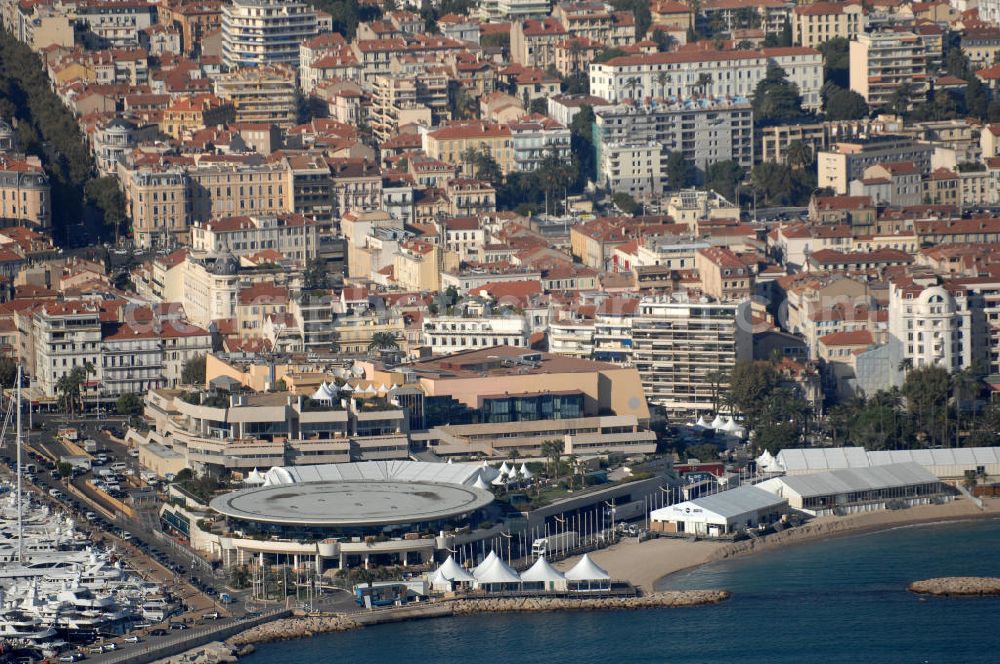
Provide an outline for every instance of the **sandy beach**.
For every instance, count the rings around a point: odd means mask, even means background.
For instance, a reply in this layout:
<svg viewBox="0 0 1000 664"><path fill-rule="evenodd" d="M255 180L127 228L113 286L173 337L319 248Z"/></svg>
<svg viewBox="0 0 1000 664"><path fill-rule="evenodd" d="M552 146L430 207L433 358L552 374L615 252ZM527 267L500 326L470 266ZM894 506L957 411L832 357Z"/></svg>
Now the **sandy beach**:
<svg viewBox="0 0 1000 664"><path fill-rule="evenodd" d="M830 516L813 519L805 525L763 538L732 543L705 541L692 542L673 539L655 539L640 543L634 538L629 538L611 547L591 554L592 559L607 570L613 578L627 579L646 592L652 592L658 580L673 573L713 561L751 554L793 544L837 536L923 523L982 518L1000 518L1000 499L984 499L984 510L979 509L970 500L960 499L943 505L924 505L902 510L884 510L841 517ZM558 569L565 570L574 565L579 558L572 558L557 565Z"/></svg>

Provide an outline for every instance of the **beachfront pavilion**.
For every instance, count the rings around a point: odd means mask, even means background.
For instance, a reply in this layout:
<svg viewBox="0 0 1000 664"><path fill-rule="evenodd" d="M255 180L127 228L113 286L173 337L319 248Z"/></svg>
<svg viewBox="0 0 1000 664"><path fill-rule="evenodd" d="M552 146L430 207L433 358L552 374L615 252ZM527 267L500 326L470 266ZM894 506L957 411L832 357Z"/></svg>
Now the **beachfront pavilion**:
<svg viewBox="0 0 1000 664"><path fill-rule="evenodd" d="M787 476L808 474L843 469L865 468L910 462L918 464L941 480L960 481L970 472L979 475L995 476L1000 474L1000 448L984 447L937 449L867 451L864 447L839 447L834 448L793 448L781 450L775 457L758 459L759 468L765 472L781 473Z"/></svg>
<svg viewBox="0 0 1000 664"><path fill-rule="evenodd" d="M650 512L650 529L658 532L680 534L692 534L700 536L717 537L739 533L748 529L777 522L788 510L788 500L782 497L753 486L748 485L704 497L667 506Z"/></svg>
<svg viewBox="0 0 1000 664"><path fill-rule="evenodd" d="M787 499L790 507L816 516L851 513L884 509L891 503L905 504L909 506L928 503L947 496L942 482L934 475L919 464L909 462L861 468L853 468L803 475L775 477L756 485L760 489Z"/></svg>
<svg viewBox="0 0 1000 664"><path fill-rule="evenodd" d="M566 576L555 568L542 556L538 558L532 566L521 574L522 588L526 590L539 590L560 591L568 589L568 584Z"/></svg>

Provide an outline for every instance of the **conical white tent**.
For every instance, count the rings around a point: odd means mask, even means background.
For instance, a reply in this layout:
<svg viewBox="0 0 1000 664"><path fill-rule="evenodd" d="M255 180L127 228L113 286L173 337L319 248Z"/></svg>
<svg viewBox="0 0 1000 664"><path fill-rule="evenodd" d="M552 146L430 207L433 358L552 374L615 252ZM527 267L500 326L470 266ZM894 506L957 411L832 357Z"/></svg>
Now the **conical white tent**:
<svg viewBox="0 0 1000 664"><path fill-rule="evenodd" d="M389 389L383 382L378 388L378 392L381 393L386 393L390 390Z"/></svg>
<svg viewBox="0 0 1000 664"><path fill-rule="evenodd" d="M506 484L506 475L503 473L499 473L496 478L492 480L491 484L495 486L501 486Z"/></svg>
<svg viewBox="0 0 1000 664"><path fill-rule="evenodd" d="M501 558L497 557L485 567L481 566L478 569L476 588L485 588L489 590L508 589L512 586L520 586L521 580L516 571L508 565Z"/></svg>
<svg viewBox="0 0 1000 664"><path fill-rule="evenodd" d="M503 475L506 475L509 471L509 467L508 467L506 462L503 462L499 469L499 473Z"/></svg>
<svg viewBox="0 0 1000 664"><path fill-rule="evenodd" d="M769 465L773 462L774 458L769 451L770 450L765 449L763 453L755 459L759 467L765 467Z"/></svg>
<svg viewBox="0 0 1000 664"><path fill-rule="evenodd" d="M520 469L520 474L523 479L530 479L534 477L533 473L527 468L523 463Z"/></svg>
<svg viewBox="0 0 1000 664"><path fill-rule="evenodd" d="M450 557L440 567L428 576L428 582L433 590L441 592L449 592L461 587L470 588L474 582L474 578Z"/></svg>
<svg viewBox="0 0 1000 664"><path fill-rule="evenodd" d="M735 419L731 417L725 419L725 421L721 428L722 431L729 432L734 432L736 429L740 428L738 423L736 423Z"/></svg>
<svg viewBox="0 0 1000 664"><path fill-rule="evenodd" d="M603 569L591 560L588 554L584 554L580 561L572 568L565 573L565 577L570 583L572 588L585 591L606 589L610 588L610 575Z"/></svg>
<svg viewBox="0 0 1000 664"><path fill-rule="evenodd" d="M454 583L471 583L475 581L475 577L457 563L451 555L448 557L437 570L445 579Z"/></svg>
<svg viewBox="0 0 1000 664"><path fill-rule="evenodd" d="M342 392L351 393L355 391L353 387L348 383L345 383L345 384L341 389Z"/></svg>
<svg viewBox="0 0 1000 664"><path fill-rule="evenodd" d="M257 468L253 468L244 481L245 484L251 484L256 485L263 484L265 481L264 473L263 475Z"/></svg>
<svg viewBox="0 0 1000 664"><path fill-rule="evenodd" d="M531 567L520 575L522 583L529 584L534 588L546 590L562 590L566 589L567 583L566 576L554 568L543 556L539 558Z"/></svg>
<svg viewBox="0 0 1000 664"><path fill-rule="evenodd" d="M716 430L720 429L723 426L724 422L721 416L717 414L716 416L709 426L713 429Z"/></svg>
<svg viewBox="0 0 1000 664"><path fill-rule="evenodd" d="M312 395L312 399L318 401L331 401L336 395L324 381Z"/></svg>
<svg viewBox="0 0 1000 664"><path fill-rule="evenodd" d="M473 485L473 488L484 490L490 490L490 485L483 480L482 474L478 474L476 480Z"/></svg>
<svg viewBox="0 0 1000 664"><path fill-rule="evenodd" d="M498 557L492 549L484 560L477 566L473 568L472 573L474 576L478 576L479 572L484 569L491 564Z"/></svg>
<svg viewBox="0 0 1000 664"><path fill-rule="evenodd" d="M512 466L511 467L507 473L507 477L511 479L517 479L518 475L516 467Z"/></svg>
<svg viewBox="0 0 1000 664"><path fill-rule="evenodd" d="M374 387L370 384L364 389L364 393L367 394L373 395L377 394L377 393Z"/></svg>

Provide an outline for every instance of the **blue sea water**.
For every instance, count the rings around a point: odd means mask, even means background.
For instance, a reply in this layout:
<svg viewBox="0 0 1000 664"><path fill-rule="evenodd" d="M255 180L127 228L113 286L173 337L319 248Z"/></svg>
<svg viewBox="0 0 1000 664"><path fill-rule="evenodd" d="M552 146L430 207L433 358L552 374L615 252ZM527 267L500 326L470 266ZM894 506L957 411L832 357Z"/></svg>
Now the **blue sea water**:
<svg viewBox="0 0 1000 664"><path fill-rule="evenodd" d="M949 663L1000 662L1000 598L953 599L916 597L904 589L912 581L941 575L1000 576L1000 520L915 526L803 544L750 557L716 563L661 580L660 589L723 588L732 591L732 599L720 605L694 608L637 611L483 615L378 626L348 633L325 635L301 641L262 645L244 664L302 664L312 662L363 661L370 664L400 664L404 662L590 663L621 662L754 662L779 663L826 662Z"/></svg>

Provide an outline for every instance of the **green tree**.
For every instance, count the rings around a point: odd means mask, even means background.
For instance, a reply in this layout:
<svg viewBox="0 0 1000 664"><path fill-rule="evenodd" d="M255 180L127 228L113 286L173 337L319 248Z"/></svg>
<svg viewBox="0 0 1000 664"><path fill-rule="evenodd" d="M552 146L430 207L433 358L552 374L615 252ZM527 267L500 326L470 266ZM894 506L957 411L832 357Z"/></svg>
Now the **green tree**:
<svg viewBox="0 0 1000 664"><path fill-rule="evenodd" d="M529 105L529 112L538 114L547 115L548 107L547 98L540 97L532 100Z"/></svg>
<svg viewBox="0 0 1000 664"><path fill-rule="evenodd" d="M84 408L82 387L88 376L95 372L92 363L86 362L81 366L76 366L59 378L56 384L56 391L59 396L59 402L64 412L72 416Z"/></svg>
<svg viewBox="0 0 1000 664"><path fill-rule="evenodd" d="M399 351L399 344L394 334L390 332L377 332L372 335L372 339L368 346L368 350L369 354L381 353L387 351Z"/></svg>
<svg viewBox="0 0 1000 664"><path fill-rule="evenodd" d="M593 141L593 129L595 118L592 106L582 105L573 118L570 125L571 135L571 150L578 163L578 178L576 190L582 190L588 182L596 180L596 156Z"/></svg>
<svg viewBox="0 0 1000 664"><path fill-rule="evenodd" d="M796 85L788 81L785 70L780 67L774 66L769 68L765 77L756 86L752 103L753 107L755 124L765 125L791 122L800 118L804 115L802 108L802 98Z"/></svg>
<svg viewBox="0 0 1000 664"><path fill-rule="evenodd" d="M967 113L985 121L989 119L989 111L990 101L989 92L982 84L976 76L972 76L969 81L964 91L964 100Z"/></svg>
<svg viewBox="0 0 1000 664"><path fill-rule="evenodd" d="M101 212L105 226L111 229L117 242L126 219L124 196L117 177L113 176L105 176L88 181L83 189L87 202L93 205Z"/></svg>
<svg viewBox="0 0 1000 664"><path fill-rule="evenodd" d="M793 181L791 169L786 165L773 162L763 162L753 167L751 174L751 180L754 190L765 205L785 205L792 201Z"/></svg>
<svg viewBox="0 0 1000 664"><path fill-rule="evenodd" d="M72 477L73 467L70 463L66 462L59 462L57 466L57 472L61 478L67 478Z"/></svg>
<svg viewBox="0 0 1000 664"><path fill-rule="evenodd" d="M303 270L303 290L309 291L326 289L328 286L328 273L322 260L317 257L308 259Z"/></svg>
<svg viewBox="0 0 1000 664"><path fill-rule="evenodd" d="M750 429L754 429L756 423L761 420L768 407L770 397L779 384L780 376L773 366L767 362L738 362L731 373L729 381L729 391L732 404L746 419Z"/></svg>
<svg viewBox="0 0 1000 664"><path fill-rule="evenodd" d="M903 384L902 393L906 398L908 411L918 427L918 432L927 436L928 440L942 443L947 440L947 419L948 402L952 386L950 374L944 368L936 366L914 368L907 374Z"/></svg>
<svg viewBox="0 0 1000 664"><path fill-rule="evenodd" d="M17 364L15 360L9 357L2 357L0 360L0 387L5 388L12 388L16 386L17 380Z"/></svg>
<svg viewBox="0 0 1000 664"><path fill-rule="evenodd" d="M614 58L625 56L627 53L619 48L609 47L603 49L595 54L592 63L605 63Z"/></svg>
<svg viewBox="0 0 1000 664"><path fill-rule="evenodd" d="M661 29L657 28L652 32L652 41L656 44L658 52L666 52L670 50L672 41L670 37Z"/></svg>
<svg viewBox="0 0 1000 664"><path fill-rule="evenodd" d="M650 3L646 0L611 0L611 4L614 9L618 11L631 11L635 19L636 31L636 38L640 40L644 38L651 24L652 20L650 8Z"/></svg>
<svg viewBox="0 0 1000 664"><path fill-rule="evenodd" d="M890 111L897 114L904 114L910 108L912 96L912 88L910 84L904 83L895 89L887 101L886 108Z"/></svg>
<svg viewBox="0 0 1000 664"><path fill-rule="evenodd" d="M850 85L849 74L850 70L849 39L838 37L826 41L818 46L818 50L822 53L824 61L824 80L834 84L842 89L848 89Z"/></svg>
<svg viewBox="0 0 1000 664"><path fill-rule="evenodd" d="M116 410L119 415L130 416L141 414L143 407L143 401L137 394L131 393L121 395L117 400L116 405Z"/></svg>
<svg viewBox="0 0 1000 664"><path fill-rule="evenodd" d="M811 147L800 140L795 140L790 143L786 152L786 164L794 171L803 170L811 167L814 163L814 156Z"/></svg>
<svg viewBox="0 0 1000 664"><path fill-rule="evenodd" d="M719 447L711 443L698 443L700 444L690 445L684 449L684 453L687 458L696 458L703 462L709 462L719 459Z"/></svg>
<svg viewBox="0 0 1000 664"><path fill-rule="evenodd" d="M612 199L613 204L626 215L633 215L638 211L639 206L632 196L623 192L618 192L613 194Z"/></svg>
<svg viewBox="0 0 1000 664"><path fill-rule="evenodd" d="M737 203L737 188L747 173L737 162L730 160L711 163L706 169L705 180L705 187L720 194L729 200Z"/></svg>
<svg viewBox="0 0 1000 664"><path fill-rule="evenodd" d="M673 190L679 190L694 183L695 171L692 165L681 151L671 151L668 156L665 168L669 187Z"/></svg>
<svg viewBox="0 0 1000 664"><path fill-rule="evenodd" d="M207 359L206 355L199 355L185 362L182 368L181 379L182 384L202 386L206 383L206 363Z"/></svg>
<svg viewBox="0 0 1000 664"><path fill-rule="evenodd" d="M825 97L824 112L827 120L855 120L864 118L869 115L869 107L863 96L852 90L848 90L834 86Z"/></svg>

